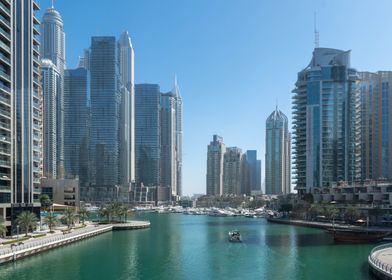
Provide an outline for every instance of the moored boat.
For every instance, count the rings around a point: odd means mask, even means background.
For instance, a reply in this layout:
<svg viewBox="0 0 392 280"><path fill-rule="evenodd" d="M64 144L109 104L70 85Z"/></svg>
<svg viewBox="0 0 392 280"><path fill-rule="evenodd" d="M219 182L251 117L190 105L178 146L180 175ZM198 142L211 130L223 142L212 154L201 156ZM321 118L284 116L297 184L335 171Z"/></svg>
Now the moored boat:
<svg viewBox="0 0 392 280"><path fill-rule="evenodd" d="M361 243L373 242L380 241L387 236L390 235L390 232L379 231L360 229L342 229L330 228L326 230L333 235L335 241L338 242Z"/></svg>

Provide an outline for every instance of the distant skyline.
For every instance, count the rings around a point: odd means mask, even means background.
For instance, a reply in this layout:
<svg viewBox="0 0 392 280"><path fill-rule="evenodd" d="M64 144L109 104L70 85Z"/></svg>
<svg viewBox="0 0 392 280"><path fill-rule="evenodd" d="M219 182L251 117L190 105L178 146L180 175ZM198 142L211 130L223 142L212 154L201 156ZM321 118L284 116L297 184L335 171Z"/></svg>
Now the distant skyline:
<svg viewBox="0 0 392 280"><path fill-rule="evenodd" d="M307 66L311 59L314 46L314 31L313 14L317 12L318 29L320 34L320 46L352 51L351 55L352 67L360 71L392 70L392 61L390 53L392 46L392 38L387 31L392 22L389 14L392 9L392 1L317 1L305 0L301 1L215 0L182 1L178 0L151 0L139 1L117 0L111 5L97 5L98 0L56 0L54 6L62 15L66 37L66 64L68 69L76 67L84 49L90 45L91 36L115 35L117 39L123 31L128 30L135 50L135 83L159 83L163 92L172 89L175 74L177 74L184 105L183 194L205 193L205 186L207 146L213 134L222 135L227 146L238 146L244 150L257 149L264 169L265 141L265 120L277 103L291 123L291 98L298 72ZM51 0L39 0L41 10L38 19L51 4Z"/></svg>

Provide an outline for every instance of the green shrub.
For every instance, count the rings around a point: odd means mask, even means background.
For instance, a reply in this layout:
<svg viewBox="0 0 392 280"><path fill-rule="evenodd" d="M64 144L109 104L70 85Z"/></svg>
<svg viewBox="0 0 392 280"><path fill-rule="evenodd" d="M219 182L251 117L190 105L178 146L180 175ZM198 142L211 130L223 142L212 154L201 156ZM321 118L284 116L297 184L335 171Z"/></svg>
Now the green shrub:
<svg viewBox="0 0 392 280"><path fill-rule="evenodd" d="M16 240L13 240L2 242L3 245L8 245L16 243L25 241L31 238L30 237L30 236L26 237L22 237Z"/></svg>

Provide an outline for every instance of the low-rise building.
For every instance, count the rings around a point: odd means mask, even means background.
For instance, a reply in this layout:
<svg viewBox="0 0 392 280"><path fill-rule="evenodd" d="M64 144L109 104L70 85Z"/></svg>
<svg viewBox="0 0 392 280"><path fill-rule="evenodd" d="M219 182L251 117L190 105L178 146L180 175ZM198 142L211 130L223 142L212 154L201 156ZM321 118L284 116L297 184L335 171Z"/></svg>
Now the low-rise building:
<svg viewBox="0 0 392 280"><path fill-rule="evenodd" d="M79 179L53 179L45 178L41 180L41 185L42 195L47 194L54 204L58 204L72 206L76 207L80 207Z"/></svg>

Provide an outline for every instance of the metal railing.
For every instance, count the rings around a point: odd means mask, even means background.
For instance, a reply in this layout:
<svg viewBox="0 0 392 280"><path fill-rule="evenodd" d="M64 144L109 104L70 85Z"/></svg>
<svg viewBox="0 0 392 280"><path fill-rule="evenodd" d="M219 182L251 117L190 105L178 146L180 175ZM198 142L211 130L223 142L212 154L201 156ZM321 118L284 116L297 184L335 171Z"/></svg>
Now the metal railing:
<svg viewBox="0 0 392 280"><path fill-rule="evenodd" d="M374 248L373 248L368 257L369 263L373 266L384 272L384 273L388 275L392 278L392 264L388 264L382 261L375 256L375 253L381 250L391 248L392 251L392 243L388 243L388 244L381 245Z"/></svg>
<svg viewBox="0 0 392 280"><path fill-rule="evenodd" d="M55 245L54 242L59 243L62 241L67 241L75 237L79 237L82 238L97 234L113 226L104 225L106 226L98 226L98 228L92 228L78 229L73 232L61 235L58 235L50 237L43 237L38 240L31 240L22 242L19 245L15 243L12 247L0 249L0 256L17 253L24 250L36 247L51 245Z"/></svg>

